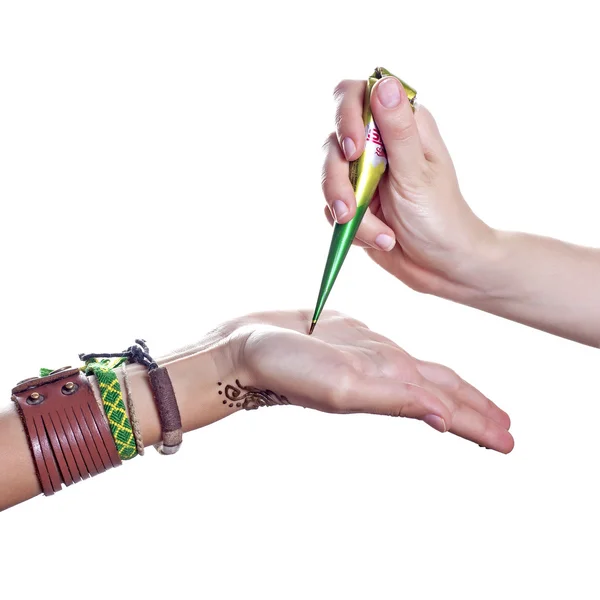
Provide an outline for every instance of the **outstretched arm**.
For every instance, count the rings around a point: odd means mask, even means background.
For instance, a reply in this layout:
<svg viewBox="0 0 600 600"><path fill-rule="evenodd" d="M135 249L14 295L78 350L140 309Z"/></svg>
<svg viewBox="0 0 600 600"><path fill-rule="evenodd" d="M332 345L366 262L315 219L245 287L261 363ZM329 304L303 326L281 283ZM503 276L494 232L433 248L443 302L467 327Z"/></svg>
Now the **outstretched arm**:
<svg viewBox="0 0 600 600"><path fill-rule="evenodd" d="M449 369L440 365L417 360L388 339L370 330L362 323L330 311L324 314L318 331L312 336L305 335L310 312L294 311L253 314L225 323L207 335L197 344L171 354L158 361L161 366L167 367L176 393L184 431L200 428L238 411L276 404L293 404L333 413L354 413L363 412L420 419L440 432L448 431L484 446L506 453L513 449L513 440L508 430L510 423L508 416L491 401ZM11 404L0 415L0 510L34 497L41 492L36 476L26 437L15 408ZM160 441L160 426L145 369L137 364L128 367L131 396L141 428L144 444L151 445Z"/></svg>

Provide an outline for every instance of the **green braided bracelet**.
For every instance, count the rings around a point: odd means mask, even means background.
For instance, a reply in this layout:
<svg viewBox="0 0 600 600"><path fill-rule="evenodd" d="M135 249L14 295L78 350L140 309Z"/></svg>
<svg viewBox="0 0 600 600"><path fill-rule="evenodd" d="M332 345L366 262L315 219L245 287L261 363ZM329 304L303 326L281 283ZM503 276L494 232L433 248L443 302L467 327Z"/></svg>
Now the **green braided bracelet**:
<svg viewBox="0 0 600 600"><path fill-rule="evenodd" d="M115 360L90 358L81 369L88 375L93 374L97 379L104 408L117 449L119 455L122 460L127 460L136 456L138 452L131 424L127 414L120 385L114 369L124 363L127 358L119 358Z"/></svg>

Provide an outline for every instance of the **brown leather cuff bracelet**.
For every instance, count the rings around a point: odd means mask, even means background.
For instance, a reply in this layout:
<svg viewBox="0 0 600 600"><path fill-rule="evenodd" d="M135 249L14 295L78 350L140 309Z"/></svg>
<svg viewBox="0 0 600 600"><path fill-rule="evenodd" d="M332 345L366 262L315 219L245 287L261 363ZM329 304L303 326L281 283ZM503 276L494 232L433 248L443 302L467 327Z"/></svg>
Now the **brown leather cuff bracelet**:
<svg viewBox="0 0 600 600"><path fill-rule="evenodd" d="M16 403L27 434L37 474L43 493L48 496L60 490L63 483L67 486L122 464L104 412L97 402L86 376L78 369L67 368L52 373L45 377L28 379L17 385L12 391L12 400Z"/></svg>

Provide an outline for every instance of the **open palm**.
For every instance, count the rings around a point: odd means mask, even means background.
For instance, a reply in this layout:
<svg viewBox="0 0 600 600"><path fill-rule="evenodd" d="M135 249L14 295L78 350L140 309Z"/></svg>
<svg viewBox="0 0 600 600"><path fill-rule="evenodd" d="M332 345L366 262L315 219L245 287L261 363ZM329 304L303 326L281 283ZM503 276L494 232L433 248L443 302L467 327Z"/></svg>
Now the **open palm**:
<svg viewBox="0 0 600 600"><path fill-rule="evenodd" d="M510 423L508 415L482 394L447 367L415 359L390 340L372 331L363 323L332 311L325 311L313 336L306 335L310 315L308 311L258 313L236 321L236 336L239 342L238 368L246 373L255 386L272 390L287 397L290 403L332 413L371 413L420 419L440 431L447 431L506 454L512 450L514 442L508 430Z"/></svg>

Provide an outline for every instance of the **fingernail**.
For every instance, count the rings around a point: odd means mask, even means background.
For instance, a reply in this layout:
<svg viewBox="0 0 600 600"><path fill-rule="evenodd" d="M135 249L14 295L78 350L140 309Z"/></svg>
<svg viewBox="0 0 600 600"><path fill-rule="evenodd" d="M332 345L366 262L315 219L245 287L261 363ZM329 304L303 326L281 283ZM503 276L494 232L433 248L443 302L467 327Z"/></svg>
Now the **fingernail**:
<svg viewBox="0 0 600 600"><path fill-rule="evenodd" d="M395 243L395 239L387 234L379 234L375 239L375 244L383 250L388 251L394 247Z"/></svg>
<svg viewBox="0 0 600 600"><path fill-rule="evenodd" d="M342 145L345 156L348 161L350 161L356 150L356 146L351 138L346 137L343 141Z"/></svg>
<svg viewBox="0 0 600 600"><path fill-rule="evenodd" d="M377 87L377 95L382 105L387 108L395 108L400 104L401 98L399 83L394 77L386 77L381 81Z"/></svg>
<svg viewBox="0 0 600 600"><path fill-rule="evenodd" d="M335 221L339 223L340 219L344 218L348 214L348 210L346 206L343 202L339 200L335 200L332 205L332 209L334 214Z"/></svg>
<svg viewBox="0 0 600 600"><path fill-rule="evenodd" d="M425 416L422 420L430 426L438 431L443 433L447 431L446 424L444 420L436 415L431 414Z"/></svg>

